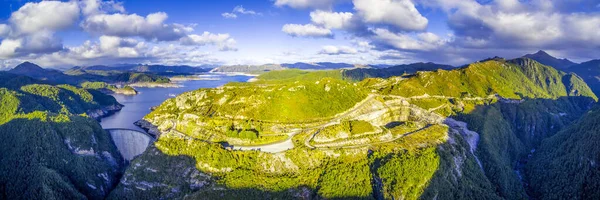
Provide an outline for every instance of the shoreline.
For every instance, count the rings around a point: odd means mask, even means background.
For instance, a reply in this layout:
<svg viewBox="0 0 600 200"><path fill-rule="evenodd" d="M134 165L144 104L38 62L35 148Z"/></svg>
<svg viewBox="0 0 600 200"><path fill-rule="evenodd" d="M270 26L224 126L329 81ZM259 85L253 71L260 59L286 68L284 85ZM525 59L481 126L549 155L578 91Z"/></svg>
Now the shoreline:
<svg viewBox="0 0 600 200"><path fill-rule="evenodd" d="M94 119L99 122L101 122L101 119L112 115L120 111L120 110L125 106L119 103L118 104L107 106L97 109L89 110L85 112L89 117Z"/></svg>
<svg viewBox="0 0 600 200"><path fill-rule="evenodd" d="M218 74L228 76L247 76L256 77L260 75L261 74L254 74L243 72L208 72L214 74Z"/></svg>
<svg viewBox="0 0 600 200"><path fill-rule="evenodd" d="M128 86L142 88L179 88L184 86L178 84L172 83L134 83L132 84L128 84Z"/></svg>

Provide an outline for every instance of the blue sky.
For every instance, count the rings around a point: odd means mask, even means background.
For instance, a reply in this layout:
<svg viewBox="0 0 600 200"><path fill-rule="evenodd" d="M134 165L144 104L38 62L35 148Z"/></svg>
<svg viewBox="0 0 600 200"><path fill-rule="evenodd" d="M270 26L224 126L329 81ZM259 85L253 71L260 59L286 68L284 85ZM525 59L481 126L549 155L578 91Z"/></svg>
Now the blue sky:
<svg viewBox="0 0 600 200"><path fill-rule="evenodd" d="M23 61L32 61L46 67L66 67L79 65L130 63L177 64L197 65L208 64L220 65L307 62L343 62L357 64L399 64L428 61L447 64L460 65L494 56L511 58L543 49L554 55L580 61L600 58L600 3L596 0L345 0L233 0L229 1L139 0L106 1L96 0L70 1L31 1L5 0L0 2L0 69L12 67Z"/></svg>

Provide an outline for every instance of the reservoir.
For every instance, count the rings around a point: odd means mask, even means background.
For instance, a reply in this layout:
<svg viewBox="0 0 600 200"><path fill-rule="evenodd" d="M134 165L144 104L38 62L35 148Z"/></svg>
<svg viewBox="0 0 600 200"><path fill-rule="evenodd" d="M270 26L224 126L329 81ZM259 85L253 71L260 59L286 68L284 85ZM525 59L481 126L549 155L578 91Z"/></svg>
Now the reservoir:
<svg viewBox="0 0 600 200"><path fill-rule="evenodd" d="M252 78L251 76L238 75L228 75L208 73L206 74L198 75L204 80L194 80L175 82L182 87L174 88L134 88L140 93L132 96L127 95L113 94L113 95L119 103L123 104L125 106L120 111L101 119L101 126L105 129L127 129L145 132L144 130L134 125L133 123L141 119L146 115L151 112L151 108L159 105L166 100L182 93L195 90L202 88L213 88L221 86L229 82L245 82Z"/></svg>

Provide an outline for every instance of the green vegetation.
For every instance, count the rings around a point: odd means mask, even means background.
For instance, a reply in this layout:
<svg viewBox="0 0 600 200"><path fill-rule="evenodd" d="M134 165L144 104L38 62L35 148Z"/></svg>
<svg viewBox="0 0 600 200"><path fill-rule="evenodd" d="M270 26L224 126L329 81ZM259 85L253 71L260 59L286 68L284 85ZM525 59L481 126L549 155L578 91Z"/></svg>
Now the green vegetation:
<svg viewBox="0 0 600 200"><path fill-rule="evenodd" d="M26 80L25 84L12 82L0 83L0 171L5 172L0 174L0 198L11 199L25 198L30 199L103 199L118 181L124 165L123 160L113 143L109 135L100 126L96 120L84 116L90 110L118 104L113 97L100 93L67 85L54 86L42 84L29 84L35 82L15 76L10 80Z"/></svg>
<svg viewBox="0 0 600 200"><path fill-rule="evenodd" d="M133 87L126 85L121 88L116 87L118 86L113 85L103 82L85 82L81 84L81 87L87 89L92 89L101 91L107 93L116 93L121 94L132 95L137 94L137 92Z"/></svg>
<svg viewBox="0 0 600 200"><path fill-rule="evenodd" d="M428 181L432 178L439 166L440 159L436 152L436 148L429 148L416 152L407 152L406 154L394 155L380 162L381 167L377 169L377 173L381 179L383 184L384 198L387 199L418 199L428 185Z"/></svg>
<svg viewBox="0 0 600 200"><path fill-rule="evenodd" d="M399 76L394 72L385 73L371 70L341 70L319 71L284 70L264 73L251 83L231 83L219 88L191 91L166 101L144 118L163 132L149 150L134 160L109 198L160 199L288 199L293 198L316 199L461 199L597 198L595 133L597 108L575 125L564 128L587 112L596 97L579 76L558 71L529 59L502 60L492 59L449 71L441 70ZM96 122L82 115L88 110L117 103L96 90L111 87L108 83L92 82L81 84L90 90L66 85L53 86L42 83L30 83L24 78L0 76L4 80L23 80L26 84L9 83L0 90L0 126L3 170L20 169L13 174L0 175L0 192L8 198L15 196L17 190L30 191L31 197L84 198L103 198L116 181L119 171L105 172L112 162L102 152L115 152ZM232 150L238 145L283 144L289 136L295 148L280 152ZM130 73L119 81L161 81L152 77ZM539 147L538 151L523 170L529 152ZM466 122L465 126L440 115ZM106 173L112 180L105 183L102 173ZM33 147L24 141L34 137ZM35 181L31 189L22 185ZM115 72L103 71L104 75L113 76ZM26 157L34 154L22 162L17 156ZM79 168L68 168L71 163Z"/></svg>
<svg viewBox="0 0 600 200"><path fill-rule="evenodd" d="M144 118L152 121L154 117L169 114L183 115L187 113L202 117L234 119L232 118L245 118L260 121L287 122L301 122L314 119L329 118L352 107L367 96L367 92L347 82L329 78L325 78L320 81L300 81L292 83L264 86L257 83L232 86L227 85L223 88L211 89L203 89L182 94L176 98L165 101L161 106Z"/></svg>
<svg viewBox="0 0 600 200"><path fill-rule="evenodd" d="M600 146L597 144L600 139L600 109L597 107L587 113L579 120L553 136L543 141L539 148L535 150L535 154L527 164L526 169L527 175L530 179L531 193L541 199L596 199L600 198L600 193L598 193L600 186L600 174L597 167L600 153Z"/></svg>
<svg viewBox="0 0 600 200"><path fill-rule="evenodd" d="M259 74L264 73L270 71L278 70L282 70L286 68L279 65L271 64L267 64L265 65L256 66L250 65L242 65L222 66L218 67L212 70L211 71L211 72L232 73L244 73Z"/></svg>
<svg viewBox="0 0 600 200"><path fill-rule="evenodd" d="M385 68L378 69L376 68L362 68L347 70L342 71L343 77L351 80L360 81L369 78L387 78L395 76L401 76L415 73L418 71L434 71L439 69L448 70L454 69L453 67L448 65L444 65L432 63L412 63L414 64L401 65Z"/></svg>
<svg viewBox="0 0 600 200"><path fill-rule="evenodd" d="M286 83L298 81L319 81L324 78L343 79L342 72L341 70L330 70L314 71L310 71L295 69L289 69L287 70L281 70L268 72L260 75L256 78L260 81L264 81L268 83L271 82L275 82Z"/></svg>
<svg viewBox="0 0 600 200"><path fill-rule="evenodd" d="M460 146L447 145L442 149L436 147L445 142L448 135L446 126L435 126L429 129L413 134L400 141L373 146L368 155L366 149L344 150L310 150L303 148L295 148L286 152L282 155L278 155L254 151L228 151L218 145L179 137L171 133L164 133L155 144L157 149L149 151L133 163L140 163L141 167L129 168L125 173L127 184L122 184L111 194L111 198L134 197L140 198L150 194L175 198L185 195L189 198L198 198L202 199L221 198L234 199L238 198L251 199L273 198L280 199L304 197L372 199L376 195L403 197L407 199L416 199L427 190L436 190L437 195L451 197L456 193L465 195L478 194L473 197L486 196L493 193L490 186L481 188L482 183L472 185L469 189L459 190L450 189L444 190L431 189L427 186L432 181L439 183L447 181L444 176L453 176L463 181L470 181L474 177L482 177L483 173L457 176L453 170L438 172L439 167L455 166L452 155L460 155ZM177 176L173 176L161 170L157 174L143 169L152 168L163 168L169 171L176 170L176 166L181 166L185 159L182 154L194 159L200 174L210 174L211 180L187 173ZM185 183L181 188L181 182L200 178L205 182L204 186L190 191ZM141 181L152 183L163 183L166 185L139 190L135 187L142 187ZM385 190L374 190L373 184L374 178L381 179ZM463 157L471 165L476 165L472 157ZM182 189L183 193L174 193L170 191L173 187ZM414 172L410 169L423 170ZM280 159L283 155L286 159Z"/></svg>
<svg viewBox="0 0 600 200"><path fill-rule="evenodd" d="M157 151L172 157L188 156L195 160L195 168L212 179L203 179L207 185L183 194L169 192L167 187L152 188L150 193L195 198L272 199L303 198L488 199L523 199L528 197L524 185L529 180L520 175L519 161L526 157L528 152L584 113L597 98L578 76L561 72L528 59L509 60L492 59L449 71L440 70L384 79L367 79L355 84L337 70L312 72L297 70L272 71L257 77L258 81L250 83L232 83L216 89L204 89L186 93L165 102L144 118L165 131L156 144ZM282 137L294 130L300 132L292 138L295 147L282 153L269 153L258 151L238 151L225 149L218 142L246 141L263 143L266 137ZM477 132L469 135L436 122L436 118L430 111L466 122L468 129ZM133 181L130 185L121 184L114 198L124 194L138 196L145 192L136 189ZM130 169L125 173L139 180L155 180L141 169ZM374 119L369 117L373 112L390 107L389 111ZM168 177L169 182L182 182L190 177ZM374 96L377 101L364 101L370 92ZM338 150L328 143L340 143ZM170 129L174 126L182 135ZM340 124L322 126L334 122Z"/></svg>
<svg viewBox="0 0 600 200"><path fill-rule="evenodd" d="M161 83L169 83L170 81L168 78L156 75L151 74L139 73L122 73L113 78L115 82L131 83L146 82Z"/></svg>
<svg viewBox="0 0 600 200"><path fill-rule="evenodd" d="M113 85L108 84L104 82L85 82L81 84L82 89L83 88L90 89L108 89L112 90L117 88Z"/></svg>
<svg viewBox="0 0 600 200"><path fill-rule="evenodd" d="M583 79L589 86L594 92L595 94L600 95L600 60L593 60L586 62L569 67L567 70L571 72L575 73Z"/></svg>
<svg viewBox="0 0 600 200"><path fill-rule="evenodd" d="M542 65L530 59L524 58L507 61L500 59L474 63L464 68L448 71L442 70L434 72L418 72L415 76L402 81L396 82L392 79L367 80L363 81L361 85L379 90L382 94L398 95L408 97L426 95L424 94L452 97L486 97L497 94L505 98L517 99L530 98L545 98L554 99L571 94L577 94L577 96L587 96L597 98L588 87L576 88L578 92L567 91L566 84L562 79L566 76L570 78L570 75L547 66Z"/></svg>
<svg viewBox="0 0 600 200"><path fill-rule="evenodd" d="M354 120L350 121L343 121L342 123L331 126L326 127L322 130L319 132L319 136L329 138L337 138L338 134L344 133L349 134L348 136L350 137L358 135L365 133L374 132L376 129L369 123L365 121L359 120Z"/></svg>

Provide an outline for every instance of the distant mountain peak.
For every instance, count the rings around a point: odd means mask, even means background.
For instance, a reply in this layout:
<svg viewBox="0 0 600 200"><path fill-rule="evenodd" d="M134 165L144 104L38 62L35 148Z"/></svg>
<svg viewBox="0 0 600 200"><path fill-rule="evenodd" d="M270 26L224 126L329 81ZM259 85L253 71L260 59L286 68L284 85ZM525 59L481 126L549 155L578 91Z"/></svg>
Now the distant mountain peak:
<svg viewBox="0 0 600 200"><path fill-rule="evenodd" d="M565 69L576 64L576 63L573 62L567 59L559 59L549 54L546 51L540 50L539 51L533 54L528 54L523 56L523 57L532 59L537 61L542 64L557 68L558 69Z"/></svg>
<svg viewBox="0 0 600 200"><path fill-rule="evenodd" d="M540 50L534 54L533 55L547 56L554 57L552 56L546 52L542 50Z"/></svg>
<svg viewBox="0 0 600 200"><path fill-rule="evenodd" d="M32 63L28 61L24 62L16 66L14 69L44 69L39 66L39 65Z"/></svg>
<svg viewBox="0 0 600 200"><path fill-rule="evenodd" d="M28 62L24 62L18 65L14 68L9 71L13 72L33 72L44 71L46 70L37 65L33 63L26 61Z"/></svg>

